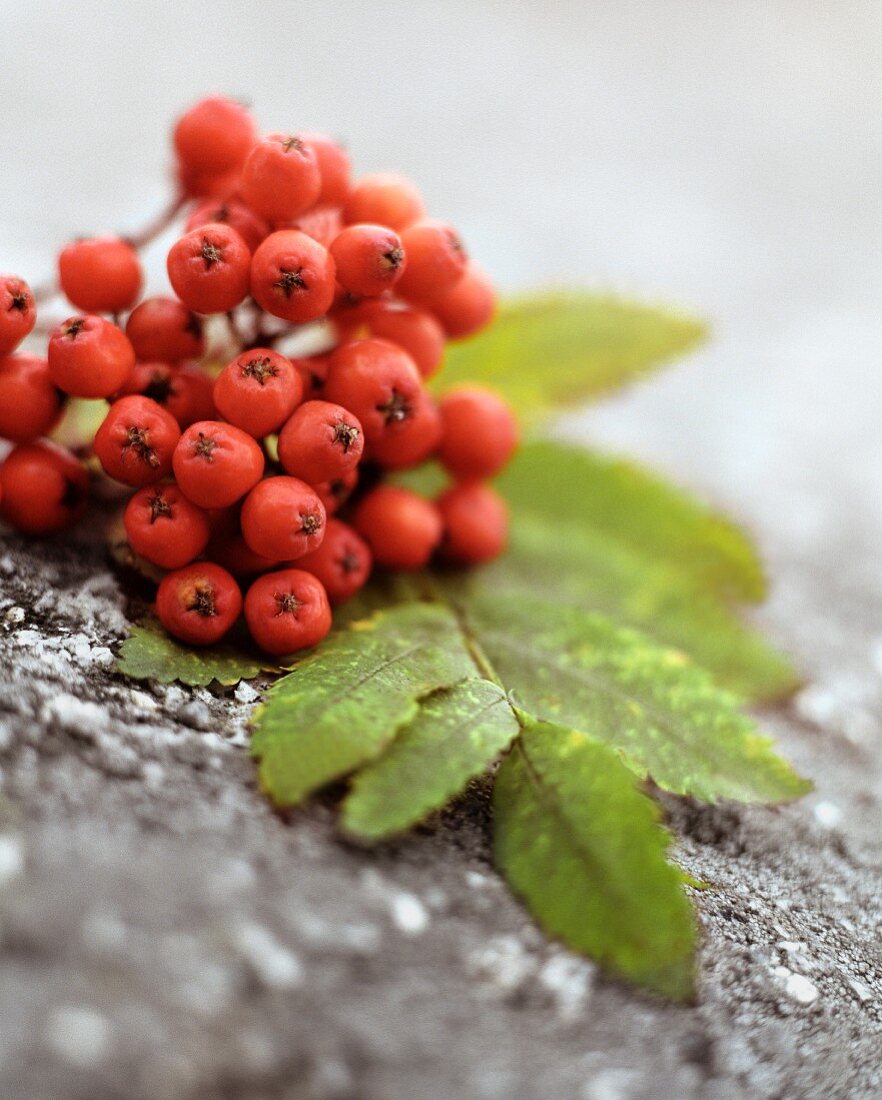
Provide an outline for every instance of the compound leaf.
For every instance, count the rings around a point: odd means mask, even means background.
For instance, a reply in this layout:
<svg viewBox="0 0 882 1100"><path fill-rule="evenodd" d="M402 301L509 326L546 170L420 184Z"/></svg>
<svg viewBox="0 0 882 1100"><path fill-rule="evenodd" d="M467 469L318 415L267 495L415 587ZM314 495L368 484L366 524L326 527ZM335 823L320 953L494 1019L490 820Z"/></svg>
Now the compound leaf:
<svg viewBox="0 0 882 1100"><path fill-rule="evenodd" d="M497 866L546 931L601 962L609 971L673 999L688 1000L693 994L693 958L696 935L690 904L683 891L681 872L665 860L668 837L659 824L657 807L635 786L635 780L612 747L573 729L527 719L523 734L499 768L493 796L494 855Z"/></svg>

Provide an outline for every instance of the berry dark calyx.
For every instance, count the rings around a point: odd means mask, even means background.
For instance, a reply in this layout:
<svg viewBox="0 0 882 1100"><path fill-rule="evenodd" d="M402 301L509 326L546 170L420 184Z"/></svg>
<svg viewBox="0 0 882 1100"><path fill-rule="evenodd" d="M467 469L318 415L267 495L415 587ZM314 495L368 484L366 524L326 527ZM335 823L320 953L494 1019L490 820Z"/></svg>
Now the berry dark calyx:
<svg viewBox="0 0 882 1100"><path fill-rule="evenodd" d="M354 445L360 434L359 429L353 425L349 424L344 421L338 421L334 427L334 443L342 445L343 451L348 454L351 447Z"/></svg>
<svg viewBox="0 0 882 1100"><path fill-rule="evenodd" d="M290 298L295 291L303 290L307 290L308 286L302 275L302 267L294 271L282 268L280 271L280 278L272 285L284 293L286 298Z"/></svg>
<svg viewBox="0 0 882 1100"><path fill-rule="evenodd" d="M412 406L405 395L393 388L390 398L382 404L377 406L377 410L383 414L386 423L401 422L409 418L412 414Z"/></svg>
<svg viewBox="0 0 882 1100"><path fill-rule="evenodd" d="M223 249L206 238L203 238L201 253L202 257L205 262L206 269L210 269L223 258Z"/></svg>
<svg viewBox="0 0 882 1100"><path fill-rule="evenodd" d="M278 607L277 615L288 614L292 614L296 616L299 609L303 606L302 602L292 593L276 593L274 597Z"/></svg>
<svg viewBox="0 0 882 1100"><path fill-rule="evenodd" d="M261 386L265 386L268 379L277 376L279 372L268 357L256 357L240 365L240 369L242 377L253 377Z"/></svg>
<svg viewBox="0 0 882 1100"><path fill-rule="evenodd" d="M162 494L161 490L156 490L153 496L150 497L148 502L150 507L150 524L155 523L159 517L172 518L173 514L172 506L165 498Z"/></svg>
<svg viewBox="0 0 882 1100"><path fill-rule="evenodd" d="M304 535L314 535L322 528L322 519L320 515L316 513L306 513L301 515L301 530Z"/></svg>
<svg viewBox="0 0 882 1100"><path fill-rule="evenodd" d="M214 460L212 453L216 445L216 441L211 437L199 431L197 440L194 442L193 447L194 454L204 459L210 463Z"/></svg>
<svg viewBox="0 0 882 1100"><path fill-rule="evenodd" d="M160 461L154 448L148 443L148 430L132 425L128 430L126 438L122 445L123 451L131 449L141 460L154 469L160 465Z"/></svg>
<svg viewBox="0 0 882 1100"><path fill-rule="evenodd" d="M188 606L188 610L194 611L201 616L206 617L213 617L216 613L216 609L213 590L209 586L203 585L198 585L195 589L191 600Z"/></svg>

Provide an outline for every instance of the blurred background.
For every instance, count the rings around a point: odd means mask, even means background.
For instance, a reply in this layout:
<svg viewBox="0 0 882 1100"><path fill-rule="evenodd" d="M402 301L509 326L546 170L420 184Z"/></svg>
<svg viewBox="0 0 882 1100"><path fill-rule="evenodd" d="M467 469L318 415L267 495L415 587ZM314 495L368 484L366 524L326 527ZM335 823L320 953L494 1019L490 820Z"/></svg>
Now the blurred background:
<svg viewBox="0 0 882 1100"><path fill-rule="evenodd" d="M862 539L882 536L882 380L878 315L882 294L882 111L882 7L877 0L453 0L389 0L381 5L279 0L108 4L84 0L0 0L2 18L0 266L40 282L50 274L57 246L76 234L132 229L161 207L168 189L169 124L190 101L213 90L250 100L265 128L324 129L346 141L358 170L396 169L418 181L434 214L459 225L472 252L506 290L580 283L679 306L711 319L716 337L706 349L643 388L567 420L565 430L648 458L792 545L853 524L837 500L863 502ZM164 249L150 256L156 289L163 285Z"/></svg>

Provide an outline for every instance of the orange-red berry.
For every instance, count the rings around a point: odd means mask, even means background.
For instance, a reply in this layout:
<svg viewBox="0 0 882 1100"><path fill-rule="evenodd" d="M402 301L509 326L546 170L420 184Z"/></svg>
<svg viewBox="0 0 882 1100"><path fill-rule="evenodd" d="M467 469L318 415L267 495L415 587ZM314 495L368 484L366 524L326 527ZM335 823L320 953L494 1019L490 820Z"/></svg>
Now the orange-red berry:
<svg viewBox="0 0 882 1100"><path fill-rule="evenodd" d="M0 467L0 514L7 522L24 533L39 536L53 534L70 526L82 516L87 503L88 475L84 466L67 450L46 440L15 446Z"/></svg>
<svg viewBox="0 0 882 1100"><path fill-rule="evenodd" d="M284 569L261 576L251 584L245 599L245 617L251 635L260 648L273 655L282 656L315 646L326 636L333 624L327 595L320 580L310 573L297 569Z"/></svg>
<svg viewBox="0 0 882 1100"><path fill-rule="evenodd" d="M207 646L216 643L228 632L238 618L242 608L242 596L238 584L226 570L212 562L200 562L185 566L167 575L160 583L156 599L156 610L161 623L170 634L192 645Z"/></svg>
<svg viewBox="0 0 882 1100"><path fill-rule="evenodd" d="M137 300L143 281L143 274L137 252L129 242L114 236L78 239L62 249L58 261L59 278L63 293L77 309L92 313L117 313L130 309Z"/></svg>
<svg viewBox="0 0 882 1100"><path fill-rule="evenodd" d="M382 484L366 495L357 506L353 524L370 545L376 565L408 571L418 570L427 564L442 538L443 528L440 513L435 504L404 488Z"/></svg>

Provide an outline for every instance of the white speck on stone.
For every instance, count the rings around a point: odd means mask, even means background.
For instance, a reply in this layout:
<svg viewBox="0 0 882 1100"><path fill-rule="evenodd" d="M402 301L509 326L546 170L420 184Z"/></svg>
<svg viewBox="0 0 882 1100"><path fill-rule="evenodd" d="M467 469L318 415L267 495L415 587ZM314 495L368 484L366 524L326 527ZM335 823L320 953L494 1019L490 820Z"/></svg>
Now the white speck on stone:
<svg viewBox="0 0 882 1100"><path fill-rule="evenodd" d="M156 700L145 692L138 689L132 689L129 693L129 697L132 704L139 709L150 712L154 712L159 708ZM107 650L108 654L111 651Z"/></svg>
<svg viewBox="0 0 882 1100"><path fill-rule="evenodd" d="M300 985L303 979L303 967L298 957L286 947L277 941L270 930L261 925L250 922L242 925L236 930L235 939L240 952L250 965L258 978L267 988L280 989L290 989Z"/></svg>
<svg viewBox="0 0 882 1100"><path fill-rule="evenodd" d="M203 702L192 700L179 709L178 717L181 722L199 731L206 731L211 727L212 721L209 709Z"/></svg>
<svg viewBox="0 0 882 1100"><path fill-rule="evenodd" d="M815 985L802 975L790 971L787 967L779 966L772 971L776 977L782 980L785 994L799 1004L810 1005L818 998L819 992Z"/></svg>
<svg viewBox="0 0 882 1100"><path fill-rule="evenodd" d="M390 901L391 916L394 922L400 930L409 935L420 935L426 930L429 924L429 914L422 902L413 894L402 892L393 896Z"/></svg>
<svg viewBox="0 0 882 1100"><path fill-rule="evenodd" d="M259 698L259 694L247 681L241 680L234 691L234 696L239 703L248 704L255 702Z"/></svg>
<svg viewBox="0 0 882 1100"><path fill-rule="evenodd" d="M466 960L467 969L472 976L488 979L505 994L513 993L535 973L536 962L525 950L520 941L512 936L498 936L493 938L483 947L471 952Z"/></svg>
<svg viewBox="0 0 882 1100"><path fill-rule="evenodd" d="M822 828L829 829L835 828L840 822L842 818L842 811L838 806L829 801L824 800L817 803L814 807L813 812L815 820Z"/></svg>
<svg viewBox="0 0 882 1100"><path fill-rule="evenodd" d="M176 685L173 684L166 687L164 700L166 708L173 713L183 706L187 698L183 690Z"/></svg>
<svg viewBox="0 0 882 1100"><path fill-rule="evenodd" d="M558 954L549 959L541 969L538 976L539 982L554 998L561 1019L569 1021L575 1020L582 1014L588 1001L594 968L588 961L565 954Z"/></svg>
<svg viewBox="0 0 882 1100"><path fill-rule="evenodd" d="M609 1068L596 1073L583 1085L580 1095L580 1100L627 1100L642 1093L640 1087L643 1083L642 1075L637 1070L624 1068Z"/></svg>
<svg viewBox="0 0 882 1100"><path fill-rule="evenodd" d="M114 657L113 652L107 647L103 646L99 646L91 649L91 664L103 667L110 667L114 662ZM139 695L145 695L141 692L138 692Z"/></svg>
<svg viewBox="0 0 882 1100"><path fill-rule="evenodd" d="M859 999L861 1003L865 1003L873 999L873 993L871 989L859 980L855 979L848 979L848 985Z"/></svg>
<svg viewBox="0 0 882 1100"><path fill-rule="evenodd" d="M250 741L250 735L246 724L239 724L233 728L233 732L226 737L226 745L239 748L247 747Z"/></svg>
<svg viewBox="0 0 882 1100"><path fill-rule="evenodd" d="M24 850L22 840L13 834L0 834L0 886L4 885L17 877L24 870Z"/></svg>
<svg viewBox="0 0 882 1100"><path fill-rule="evenodd" d="M105 729L107 722L107 714L95 703L80 700L66 693L62 693L47 701L42 709L41 716L43 721L53 722L65 730L75 733L87 734L91 739L96 732Z"/></svg>
<svg viewBox="0 0 882 1100"><path fill-rule="evenodd" d="M17 631L13 639L16 645L23 648L33 648L38 646L41 640L39 632L31 629Z"/></svg>
<svg viewBox="0 0 882 1100"><path fill-rule="evenodd" d="M23 622L25 618L25 612L23 608L17 606L13 606L6 611L4 617L4 621L8 626L17 625Z"/></svg>
<svg viewBox="0 0 882 1100"><path fill-rule="evenodd" d="M131 941L130 930L122 920L112 912L102 911L93 911L86 916L81 925L81 936L83 943L99 954L114 955L118 952L123 952Z"/></svg>
<svg viewBox="0 0 882 1100"><path fill-rule="evenodd" d="M0 558L0 572L8 576L12 574L15 570L15 564L11 556L7 554Z"/></svg>
<svg viewBox="0 0 882 1100"><path fill-rule="evenodd" d="M162 787L166 780L166 770L164 766L156 761L145 761L142 766L142 774L145 785L150 789L156 790Z"/></svg>
<svg viewBox="0 0 882 1100"><path fill-rule="evenodd" d="M82 1068L91 1068L103 1059L110 1045L110 1026L106 1018L96 1010L86 1006L69 1005L58 1008L49 1019L46 1030L46 1039L53 1052L65 1060Z"/></svg>
<svg viewBox="0 0 882 1100"><path fill-rule="evenodd" d="M482 889L488 886L491 880L488 876L473 870L467 870L465 873L465 880L468 886L473 889Z"/></svg>

